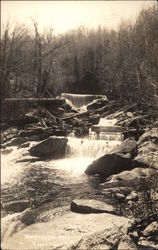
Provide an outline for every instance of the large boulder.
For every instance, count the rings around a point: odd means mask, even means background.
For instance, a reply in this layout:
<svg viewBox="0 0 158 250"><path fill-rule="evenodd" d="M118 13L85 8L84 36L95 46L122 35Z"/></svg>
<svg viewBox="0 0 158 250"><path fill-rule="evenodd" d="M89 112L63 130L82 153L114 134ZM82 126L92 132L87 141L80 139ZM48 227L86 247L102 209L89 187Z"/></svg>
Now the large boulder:
<svg viewBox="0 0 158 250"><path fill-rule="evenodd" d="M87 168L85 172L86 174L91 175L98 174L102 176L107 177L113 174L116 174L121 172L125 170L130 170L132 161L130 156L131 155L127 154L111 153L112 154L107 154L92 162Z"/></svg>
<svg viewBox="0 0 158 250"><path fill-rule="evenodd" d="M85 174L91 175L98 174L103 176L106 177L110 176L110 175L119 173L125 170L131 170L132 164L132 160L136 152L136 143L134 139L128 139L112 150L110 153L103 156L98 159L88 166L85 172L87 173Z"/></svg>
<svg viewBox="0 0 158 250"><path fill-rule="evenodd" d="M99 201L91 199L76 199L71 202L71 211L74 212L86 214L91 213L106 213L106 212L110 213L114 213L114 207L101 201Z"/></svg>
<svg viewBox="0 0 158 250"><path fill-rule="evenodd" d="M67 143L67 138L63 137L58 137L52 136L47 139L37 144L30 148L30 155L38 157L50 157L59 158L65 155Z"/></svg>
<svg viewBox="0 0 158 250"><path fill-rule="evenodd" d="M32 225L28 226L22 230L16 233L11 237L3 242L3 249L21 249L25 250L40 249L117 249L116 247L119 243L123 236L127 234L128 228L131 226L132 220L127 218L109 214L82 214L70 212L67 212L60 216L56 216L48 222L42 223L36 223Z"/></svg>

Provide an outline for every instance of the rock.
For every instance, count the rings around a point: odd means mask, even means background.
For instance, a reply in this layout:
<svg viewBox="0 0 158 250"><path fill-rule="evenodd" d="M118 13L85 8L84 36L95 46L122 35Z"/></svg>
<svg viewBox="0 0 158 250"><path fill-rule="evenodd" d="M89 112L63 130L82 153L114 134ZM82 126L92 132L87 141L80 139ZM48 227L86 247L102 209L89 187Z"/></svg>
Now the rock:
<svg viewBox="0 0 158 250"><path fill-rule="evenodd" d="M115 195L116 199L121 201L125 199L127 197L125 195L120 193L116 193Z"/></svg>
<svg viewBox="0 0 158 250"><path fill-rule="evenodd" d="M112 249L117 249L113 246L117 246L120 240L122 235L122 230L126 234L128 229L131 224L132 220L127 218L109 214L82 214L70 212L67 212L62 215L54 217L53 221L42 223L36 223L27 227L20 232L16 233L10 238L5 241L3 245L3 249L21 249L25 250L40 249L40 248L47 249L95 249L93 248L102 249L107 249L111 246Z"/></svg>
<svg viewBox="0 0 158 250"><path fill-rule="evenodd" d="M143 232L143 236L146 236L144 237L149 236L156 236L157 235L158 237L158 222L156 221L153 222L145 228Z"/></svg>
<svg viewBox="0 0 158 250"><path fill-rule="evenodd" d="M149 167L155 169L157 169L158 171L158 151L154 152L153 154L153 152L149 152L147 155L147 153L142 155L140 154L139 156L139 154L133 159L132 166L135 167L146 167L144 168Z"/></svg>
<svg viewBox="0 0 158 250"><path fill-rule="evenodd" d="M129 194L126 198L127 201L132 200L133 201L137 201L138 199L138 194L134 191L132 191L131 194Z"/></svg>
<svg viewBox="0 0 158 250"><path fill-rule="evenodd" d="M4 153L5 155L9 154L14 150L11 148L8 149L6 148L1 151L3 155Z"/></svg>
<svg viewBox="0 0 158 250"><path fill-rule="evenodd" d="M52 136L45 140L38 143L32 147L31 147L29 151L30 151L30 155L38 157L52 157L56 158L61 157L65 155L66 148L68 139L63 137L58 137Z"/></svg>
<svg viewBox="0 0 158 250"><path fill-rule="evenodd" d="M11 215L1 218L1 238L2 242L6 243L9 238L10 238L16 233L22 230L29 225L33 223L34 223L36 217L36 213L32 209L28 208L23 211L23 212L11 214ZM10 249L12 249L11 247Z"/></svg>
<svg viewBox="0 0 158 250"><path fill-rule="evenodd" d="M5 149L6 147L4 144L0 144L0 149Z"/></svg>
<svg viewBox="0 0 158 250"><path fill-rule="evenodd" d="M19 132L19 136L22 137L29 137L33 135L39 135L43 133L43 128L35 128L33 129L34 128L25 130Z"/></svg>
<svg viewBox="0 0 158 250"><path fill-rule="evenodd" d="M19 146L18 149L21 148L26 148L30 146L30 142L28 141L24 143Z"/></svg>
<svg viewBox="0 0 158 250"><path fill-rule="evenodd" d="M26 142L27 140L27 138L23 137L16 137L12 138L9 142L4 145L8 146L18 146Z"/></svg>
<svg viewBox="0 0 158 250"><path fill-rule="evenodd" d="M115 197L117 195L115 194L123 195L125 198L131 191L132 190L128 187L117 187L105 188L103 187L107 187L104 185L107 183L103 183L99 185L102 186L100 187L105 189L102 189L102 193L107 197L113 197L111 196Z"/></svg>
<svg viewBox="0 0 158 250"><path fill-rule="evenodd" d="M41 140L41 136L45 135L46 134L42 134L40 135L32 135L28 137L27 136L27 141L31 141L29 142L34 141L40 141ZM42 138L43 140L47 138Z"/></svg>
<svg viewBox="0 0 158 250"><path fill-rule="evenodd" d="M136 250L138 249L137 246L132 240L129 236L125 235L123 236L122 236L121 240L118 246L117 250L123 250L128 249L133 250L131 249Z"/></svg>
<svg viewBox="0 0 158 250"><path fill-rule="evenodd" d="M9 123L10 125L23 126L27 124L30 124L39 122L38 118L36 116L26 115L25 116L21 116L20 118L20 115L17 119L13 120L10 120Z"/></svg>
<svg viewBox="0 0 158 250"><path fill-rule="evenodd" d="M158 176L158 171L153 169L145 168L136 168L130 171L124 171L118 174L113 175L108 178L108 183L107 181L104 185L104 187L117 186L119 187L120 185L123 186L127 187L130 186L134 186L140 184L140 181L146 179L146 180L151 178L153 176Z"/></svg>
<svg viewBox="0 0 158 250"><path fill-rule="evenodd" d="M132 158L137 154L137 146L136 142L134 138L129 138L124 141L118 146L110 151L112 153L122 153L127 154L125 153L130 153Z"/></svg>
<svg viewBox="0 0 158 250"><path fill-rule="evenodd" d="M158 129L157 128L153 128L153 129L146 132L140 136L138 143L138 145L142 144L142 143L147 141L151 141L155 143L158 143Z"/></svg>
<svg viewBox="0 0 158 250"><path fill-rule="evenodd" d="M136 242L138 242L139 236L137 231L134 231L129 233L130 238L134 240Z"/></svg>
<svg viewBox="0 0 158 250"><path fill-rule="evenodd" d="M58 112L58 114L63 114L64 112L64 108L59 107L57 110Z"/></svg>
<svg viewBox="0 0 158 250"><path fill-rule="evenodd" d="M100 119L100 115L98 114L94 115L89 116L89 122L91 122L94 126L94 124L98 124Z"/></svg>
<svg viewBox="0 0 158 250"><path fill-rule="evenodd" d="M158 248L158 244L152 241L148 240L144 238L140 239L139 239L138 243L139 249L144 249L151 250L149 249L153 250L151 249L157 249Z"/></svg>
<svg viewBox="0 0 158 250"><path fill-rule="evenodd" d="M114 209L113 206L110 205L100 201L95 200L83 199L76 199L71 202L71 211L73 212L86 214L91 213L103 213L107 212L110 213L114 213Z"/></svg>
<svg viewBox="0 0 158 250"><path fill-rule="evenodd" d="M147 141L145 142L144 142L138 146L138 154L141 155L148 154L149 153L158 151L158 145L157 145L151 141Z"/></svg>
<svg viewBox="0 0 158 250"><path fill-rule="evenodd" d="M85 172L86 174L91 175L98 174L107 177L113 174L116 174L128 169L129 170L131 169L131 165L132 161L131 156L128 154L110 153L112 154L107 154L101 157L88 166Z"/></svg>
<svg viewBox="0 0 158 250"><path fill-rule="evenodd" d="M17 201L13 201L8 203L4 203L3 205L3 209L5 209L7 211L11 212L15 212L15 213L24 211L25 209L29 207L29 203L30 204L28 200L19 200Z"/></svg>
<svg viewBox="0 0 158 250"><path fill-rule="evenodd" d="M158 169L158 131L157 129L154 129L144 133L139 139L138 144L137 142L138 148L138 154L133 160L132 166L135 167L149 167L153 168Z"/></svg>

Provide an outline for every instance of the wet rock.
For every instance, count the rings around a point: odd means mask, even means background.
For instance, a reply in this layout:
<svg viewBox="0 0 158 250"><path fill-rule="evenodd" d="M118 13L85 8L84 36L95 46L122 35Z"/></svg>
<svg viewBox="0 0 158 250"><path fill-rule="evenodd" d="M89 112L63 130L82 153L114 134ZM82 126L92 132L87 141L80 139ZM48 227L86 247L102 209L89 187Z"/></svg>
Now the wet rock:
<svg viewBox="0 0 158 250"><path fill-rule="evenodd" d="M100 201L95 200L81 199L76 199L71 202L71 211L73 212L86 214L91 213L103 213L107 212L114 213L114 207L110 205Z"/></svg>
<svg viewBox="0 0 158 250"><path fill-rule="evenodd" d="M155 143L158 143L158 129L157 128L153 128L153 129L146 132L140 136L138 143L138 145L142 144L142 143L147 141L151 141Z"/></svg>
<svg viewBox="0 0 158 250"><path fill-rule="evenodd" d="M111 149L110 153L103 156L96 160L97 161L92 162L92 164L88 166L86 170L86 174L92 175L94 174L98 174L102 175L106 177L110 176L110 175L119 173L125 170L130 170L132 166L132 159L136 153L136 143L135 139L131 138L130 138L121 143L121 144L112 150Z"/></svg>
<svg viewBox="0 0 158 250"><path fill-rule="evenodd" d="M156 236L157 235L158 237L158 222L156 221L153 222L145 228L143 232L143 236L146 236L144 237L149 236ZM158 238L157 239L158 241Z"/></svg>
<svg viewBox="0 0 158 250"><path fill-rule="evenodd" d="M65 154L67 143L67 138L62 137L58 137L52 136L45 140L38 143L29 149L30 155L38 157L52 157L56 158L64 156Z"/></svg>
<svg viewBox="0 0 158 250"><path fill-rule="evenodd" d="M8 149L6 148L1 151L3 155L4 153L5 155L9 154L14 150L11 148Z"/></svg>
<svg viewBox="0 0 158 250"><path fill-rule="evenodd" d="M124 141L118 146L109 152L114 153L121 153L125 154L128 153L130 154L132 158L137 154L137 146L136 142L134 138L129 138Z"/></svg>
<svg viewBox="0 0 158 250"><path fill-rule="evenodd" d="M29 226L6 241L3 247L9 249L21 249L25 250L38 249L42 247L45 249L95 249L93 248L102 249L108 249L118 245L122 235L122 231L126 234L128 228L131 224L131 220L127 218L109 214L83 214L68 212L60 216L55 217L52 222L42 223L37 223Z"/></svg>
<svg viewBox="0 0 158 250"><path fill-rule="evenodd" d="M128 169L130 170L132 161L130 154L112 153L111 154L107 154L102 157L101 157L88 166L85 172L86 174L91 175L98 174L107 177L113 174L116 174Z"/></svg>
<svg viewBox="0 0 158 250"><path fill-rule="evenodd" d="M11 212L15 212L15 213L24 211L25 209L29 207L29 201L27 200L20 200L16 201L13 201L8 203L4 203L3 205L3 209L5 209L7 211Z"/></svg>

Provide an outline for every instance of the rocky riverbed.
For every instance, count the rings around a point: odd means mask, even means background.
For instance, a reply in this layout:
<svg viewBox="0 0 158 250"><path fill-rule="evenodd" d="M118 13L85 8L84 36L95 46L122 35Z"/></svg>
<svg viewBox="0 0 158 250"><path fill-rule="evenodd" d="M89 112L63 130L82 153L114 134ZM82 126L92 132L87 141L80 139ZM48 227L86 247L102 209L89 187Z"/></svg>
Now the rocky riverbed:
<svg viewBox="0 0 158 250"><path fill-rule="evenodd" d="M14 116L9 109L1 124L2 134L1 141L2 163L2 233L3 249L109 249L158 249L158 228L157 219L158 199L157 194L158 186L157 182L158 172L158 120L156 112L151 112L153 106L143 109L136 104L121 103L116 101L110 101L102 97L87 105L87 110L83 111L73 109L63 101L56 104L55 108L48 105L33 105L29 107L24 105L22 111L16 110ZM114 124L106 126L106 130L98 126L100 118L110 121L115 120ZM110 133L114 133L115 140L105 140L107 130L110 126ZM122 137L115 136L118 132L122 134Z"/></svg>

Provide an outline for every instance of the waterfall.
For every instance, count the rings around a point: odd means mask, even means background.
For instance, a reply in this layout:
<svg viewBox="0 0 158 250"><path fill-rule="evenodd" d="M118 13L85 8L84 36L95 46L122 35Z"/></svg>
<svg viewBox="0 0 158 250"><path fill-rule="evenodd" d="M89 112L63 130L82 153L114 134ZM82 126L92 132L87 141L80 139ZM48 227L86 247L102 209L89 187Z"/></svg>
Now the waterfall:
<svg viewBox="0 0 158 250"><path fill-rule="evenodd" d="M88 165L98 158L109 152L113 147L117 146L122 142L118 141L114 141L96 140L92 140L89 138L84 138L84 139L72 137L68 137L67 150L67 154L65 158L54 161L52 161L52 166L58 168L56 169L61 169L68 172L69 174L69 179L71 176L72 180L70 181L75 183L79 180L75 178L77 177L78 179L81 175L83 179L84 178L83 176L84 172Z"/></svg>
<svg viewBox="0 0 158 250"><path fill-rule="evenodd" d="M70 137L68 139L68 149L67 156L70 157L78 157L76 158L84 157L93 158L97 158L107 153L114 147L120 144L120 141L118 140L110 140L112 141L104 140L94 140L87 138L82 139Z"/></svg>
<svg viewBox="0 0 158 250"><path fill-rule="evenodd" d="M93 125L89 132L89 135L90 139L95 140L115 141L119 141L121 142L123 140L122 127L116 126L115 124L117 123L117 119L114 119L100 118L100 120L98 124L97 125Z"/></svg>
<svg viewBox="0 0 158 250"><path fill-rule="evenodd" d="M95 99L102 98L106 98L106 96L104 95L96 95L80 94L76 94L62 93L61 95L70 106L76 109L76 108L80 108L85 106L89 103L93 101Z"/></svg>

